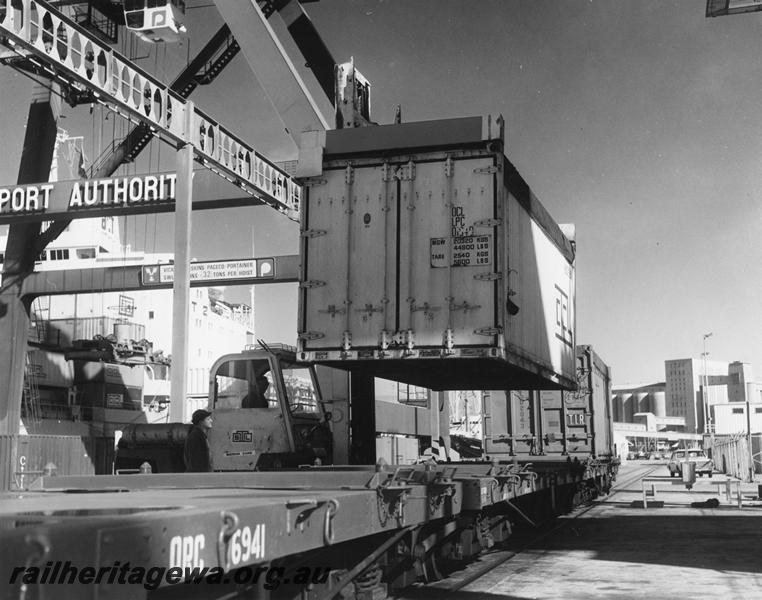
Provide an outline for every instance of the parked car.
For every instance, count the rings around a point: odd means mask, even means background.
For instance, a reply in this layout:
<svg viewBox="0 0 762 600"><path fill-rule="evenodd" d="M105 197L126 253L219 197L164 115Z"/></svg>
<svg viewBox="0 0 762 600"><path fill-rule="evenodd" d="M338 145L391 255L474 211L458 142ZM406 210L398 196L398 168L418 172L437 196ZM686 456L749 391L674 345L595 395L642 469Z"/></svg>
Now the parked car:
<svg viewBox="0 0 762 600"><path fill-rule="evenodd" d="M675 450L671 456L667 465L671 476L682 476L682 464L685 462L691 462L695 463L695 470L697 475L701 476L705 474L709 477L712 477L714 466L712 460L708 458L705 452L700 449L692 449L684 450Z"/></svg>

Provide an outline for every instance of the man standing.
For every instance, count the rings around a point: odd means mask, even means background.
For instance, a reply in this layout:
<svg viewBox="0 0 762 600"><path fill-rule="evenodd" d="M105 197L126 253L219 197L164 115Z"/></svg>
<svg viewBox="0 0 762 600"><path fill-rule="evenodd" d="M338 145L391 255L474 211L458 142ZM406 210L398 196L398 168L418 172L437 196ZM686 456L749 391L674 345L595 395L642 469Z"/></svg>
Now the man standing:
<svg viewBox="0 0 762 600"><path fill-rule="evenodd" d="M209 442L208 441L208 432L212 427L213 422L211 413L203 409L199 409L194 412L192 416L192 422L193 426L190 430L186 439L184 450L184 459L186 467L186 472L211 472L212 470Z"/></svg>

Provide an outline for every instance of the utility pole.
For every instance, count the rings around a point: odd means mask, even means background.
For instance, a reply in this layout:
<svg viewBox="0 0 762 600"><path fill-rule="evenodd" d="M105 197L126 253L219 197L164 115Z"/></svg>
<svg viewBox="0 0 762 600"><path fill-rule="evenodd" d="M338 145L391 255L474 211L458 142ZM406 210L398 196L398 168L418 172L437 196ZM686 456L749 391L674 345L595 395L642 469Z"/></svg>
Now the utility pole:
<svg viewBox="0 0 762 600"><path fill-rule="evenodd" d="M173 315L170 420L174 422L185 422L187 397L188 329L190 297L190 265L192 196L193 146L190 142L195 121L194 116L193 103L189 101L186 113L185 132L187 142L178 148L176 157L177 181L175 211L174 277L173 286Z"/></svg>
<svg viewBox="0 0 762 600"><path fill-rule="evenodd" d="M753 382L746 382L745 389L746 410L747 424L747 442L749 466L749 482L753 482L755 472L754 459L751 430L751 398L754 393L755 386Z"/></svg>
<svg viewBox="0 0 762 600"><path fill-rule="evenodd" d="M704 417L704 433L710 433L712 429L711 424L711 417L709 412L708 389L707 391L708 384L707 361L708 353L706 349L707 339L712 336L712 332L703 335L703 351L702 355L703 361L703 375L702 398Z"/></svg>

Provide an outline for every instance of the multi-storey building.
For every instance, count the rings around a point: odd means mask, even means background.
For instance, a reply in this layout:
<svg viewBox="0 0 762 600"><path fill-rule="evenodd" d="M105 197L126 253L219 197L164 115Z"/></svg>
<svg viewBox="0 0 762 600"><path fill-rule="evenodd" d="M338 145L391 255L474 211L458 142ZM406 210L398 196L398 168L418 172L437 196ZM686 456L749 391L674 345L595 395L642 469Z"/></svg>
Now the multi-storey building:
<svg viewBox="0 0 762 600"><path fill-rule="evenodd" d="M732 387L728 384L734 378L734 374L743 374L743 363L730 363L722 361L690 359L665 360L666 393L667 413L673 416L681 416L685 418L687 431L702 433L709 430L713 405L728 403Z"/></svg>

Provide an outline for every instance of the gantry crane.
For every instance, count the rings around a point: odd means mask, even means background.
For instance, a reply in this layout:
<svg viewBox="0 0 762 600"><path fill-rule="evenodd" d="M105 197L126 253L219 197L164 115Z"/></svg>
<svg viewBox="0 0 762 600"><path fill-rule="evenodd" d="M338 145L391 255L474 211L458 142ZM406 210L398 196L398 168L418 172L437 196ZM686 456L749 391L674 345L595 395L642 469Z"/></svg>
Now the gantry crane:
<svg viewBox="0 0 762 600"><path fill-rule="evenodd" d="M334 92L334 61L297 0L262 0L258 2L216 3L226 23L171 85L166 85L113 50L99 35L83 28L43 0L0 0L0 42L14 54L5 64L30 69L62 89L70 103L94 101L138 123L112 153L102 160L91 175L96 178L110 175L124 162L133 160L152 137L158 137L180 148L178 155L175 298L174 346L186 347L182 329L187 320L187 262L190 240L191 163L193 159L237 186L257 203L265 203L292 219L298 219L300 188L298 181L230 130L186 100L197 84L210 82L241 48L300 153L296 175L313 176L320 167L320 136L328 125L266 19L276 13L281 14L325 92ZM22 295L23 281L34 269L34 258L69 225L65 218L40 231L39 221L10 226L0 298L0 336L13 342L0 351L0 370L7 387L0 404L0 433L17 433L29 315L29 296ZM54 131L59 109L47 99L32 104L18 183L46 181L53 146L45 132ZM177 397L184 397L185 386L182 352L175 351ZM98 1L101 10L115 3ZM355 123L342 117L341 123Z"/></svg>

